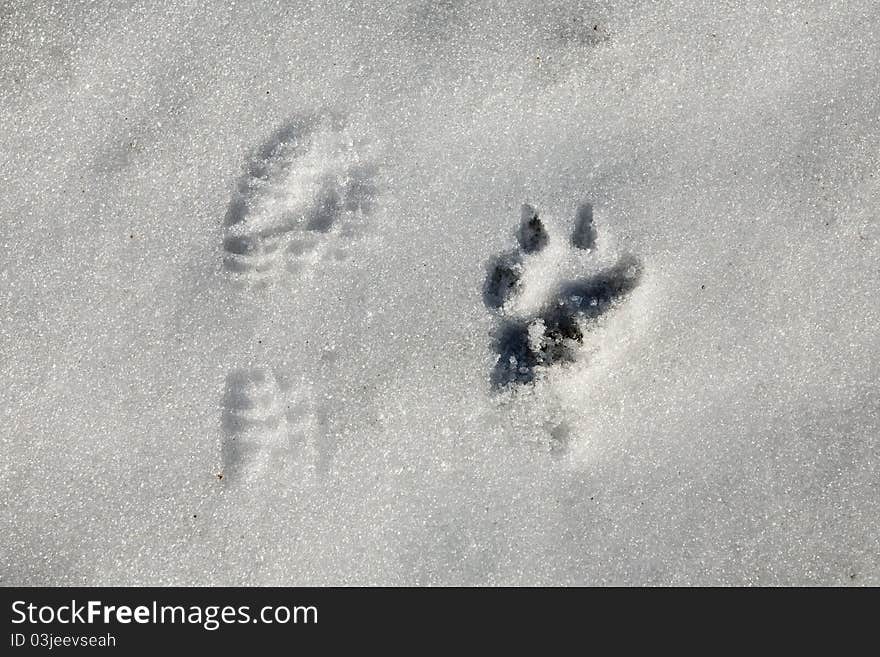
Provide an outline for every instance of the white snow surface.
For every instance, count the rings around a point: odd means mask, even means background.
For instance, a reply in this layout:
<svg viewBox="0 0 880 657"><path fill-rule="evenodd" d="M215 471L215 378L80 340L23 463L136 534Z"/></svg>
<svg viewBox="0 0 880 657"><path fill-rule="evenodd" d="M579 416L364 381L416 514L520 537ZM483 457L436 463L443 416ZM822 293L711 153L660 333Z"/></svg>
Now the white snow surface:
<svg viewBox="0 0 880 657"><path fill-rule="evenodd" d="M9 2L0 6L0 502L0 585L320 584L880 584L880 5L875 0L743 2L612 0L560 2L216 2ZM628 255L640 263L638 285L588 326L574 361L541 368L532 383L492 386L495 329L509 318L532 317L562 284L604 270ZM515 247L522 203L536 207L550 237L546 249L523 257L520 291L500 310L483 303L488 262ZM592 202L598 241L590 251L571 248L576 207Z"/></svg>

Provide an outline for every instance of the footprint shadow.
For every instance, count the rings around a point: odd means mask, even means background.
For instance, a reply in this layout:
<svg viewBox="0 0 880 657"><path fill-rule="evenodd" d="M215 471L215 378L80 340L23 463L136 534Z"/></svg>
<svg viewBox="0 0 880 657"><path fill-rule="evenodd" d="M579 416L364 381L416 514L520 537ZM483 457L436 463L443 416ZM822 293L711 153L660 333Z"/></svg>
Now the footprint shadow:
<svg viewBox="0 0 880 657"><path fill-rule="evenodd" d="M222 404L221 424L224 436L221 452L221 460L224 475L232 481L257 475L268 467L272 452L286 448L283 433L285 418L278 384L271 370L264 368L234 369L227 374Z"/></svg>
<svg viewBox="0 0 880 657"><path fill-rule="evenodd" d="M228 204L223 223L227 228L243 222L249 214L253 203L263 187L273 177L277 177L279 170L284 168L285 155L289 161L290 152L303 142L315 127L316 118L312 117L300 117L289 121L280 126L261 144L251 150L245 161L243 172L236 181L232 198Z"/></svg>
<svg viewBox="0 0 880 657"><path fill-rule="evenodd" d="M293 119L280 127L262 144L248 153L242 174L237 180L223 219L223 269L261 286L286 267L281 266L310 252L332 232L352 238L362 229L360 224L375 211L379 194L377 182L378 167L357 157L343 136L345 121L339 116L325 112ZM329 150L314 146L318 141L326 147L329 139Z"/></svg>

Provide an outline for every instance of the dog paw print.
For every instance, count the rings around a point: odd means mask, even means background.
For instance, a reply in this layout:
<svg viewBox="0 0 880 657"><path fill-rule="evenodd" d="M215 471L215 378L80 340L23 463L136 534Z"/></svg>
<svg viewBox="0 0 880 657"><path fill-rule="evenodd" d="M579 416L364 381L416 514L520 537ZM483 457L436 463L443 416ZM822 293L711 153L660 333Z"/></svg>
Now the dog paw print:
<svg viewBox="0 0 880 657"><path fill-rule="evenodd" d="M600 242L591 204L585 203L577 208L566 242L557 243L535 207L527 204L522 206L520 222L516 234L516 248L498 255L489 264L483 291L484 303L497 318L493 347L497 357L491 376L492 385L497 388L531 383L555 366L575 361L580 351L599 318L619 306L636 287L642 274L642 263L632 255L619 256L611 265L602 265L607 258L600 258ZM549 285L540 277L541 272L560 272L564 275L554 277Z"/></svg>

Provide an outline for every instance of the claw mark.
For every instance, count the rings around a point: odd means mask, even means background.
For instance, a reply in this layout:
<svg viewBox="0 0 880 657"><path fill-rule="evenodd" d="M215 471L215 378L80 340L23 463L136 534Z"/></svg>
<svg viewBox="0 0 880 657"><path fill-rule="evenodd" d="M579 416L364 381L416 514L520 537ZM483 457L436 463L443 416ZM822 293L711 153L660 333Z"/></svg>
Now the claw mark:
<svg viewBox="0 0 880 657"><path fill-rule="evenodd" d="M521 209L521 221L517 237L521 250L525 253L536 253L542 250L548 243L549 237L545 228L539 217L537 210L532 206L528 204L524 204Z"/></svg>
<svg viewBox="0 0 880 657"><path fill-rule="evenodd" d="M484 288L484 303L490 308L497 309L502 307L518 290L523 269L522 260L516 252L499 255L490 265Z"/></svg>
<svg viewBox="0 0 880 657"><path fill-rule="evenodd" d="M579 206L576 213L576 220L575 229L572 235L572 244L577 248L584 250L589 250L594 248L597 237L597 230L593 223L593 209L591 203L584 203Z"/></svg>

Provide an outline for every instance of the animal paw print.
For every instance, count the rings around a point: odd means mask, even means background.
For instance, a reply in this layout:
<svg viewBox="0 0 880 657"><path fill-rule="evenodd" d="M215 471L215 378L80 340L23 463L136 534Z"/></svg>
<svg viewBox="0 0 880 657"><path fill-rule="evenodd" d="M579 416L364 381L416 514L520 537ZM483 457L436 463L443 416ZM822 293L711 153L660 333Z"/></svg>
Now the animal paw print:
<svg viewBox="0 0 880 657"><path fill-rule="evenodd" d="M286 394L272 370L264 367L234 370L227 375L222 417L223 433L222 457L223 477L233 485L240 482L252 483L280 476L295 476L309 480L317 464L317 424L311 397L305 385L289 389Z"/></svg>
<svg viewBox="0 0 880 657"><path fill-rule="evenodd" d="M341 118L327 114L319 114L291 122L279 130L251 156L229 204L224 225L223 268L229 274L254 284L269 283L285 270L297 270L305 263L319 258L335 239L352 240L363 233L368 219L376 210L378 194L376 181L378 170L366 153L367 145L357 144Z"/></svg>
<svg viewBox="0 0 880 657"><path fill-rule="evenodd" d="M492 384L497 388L531 383L554 365L575 361L588 333L600 317L620 304L638 285L642 271L640 260L627 254L604 268L599 265L598 233L594 222L592 205L584 203L577 208L570 238L566 244L555 243L536 209L528 204L522 206L520 225L517 232L517 248L496 257L489 265L483 292L485 304L498 318L493 345L497 358L491 377ZM558 272L565 263L571 263L580 272L593 270L590 275L558 279L552 277L548 287L546 274L541 281L541 272ZM528 303L524 301L530 286L543 284L545 288Z"/></svg>

